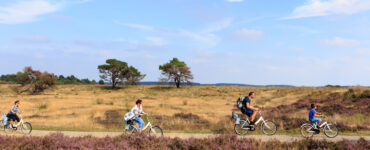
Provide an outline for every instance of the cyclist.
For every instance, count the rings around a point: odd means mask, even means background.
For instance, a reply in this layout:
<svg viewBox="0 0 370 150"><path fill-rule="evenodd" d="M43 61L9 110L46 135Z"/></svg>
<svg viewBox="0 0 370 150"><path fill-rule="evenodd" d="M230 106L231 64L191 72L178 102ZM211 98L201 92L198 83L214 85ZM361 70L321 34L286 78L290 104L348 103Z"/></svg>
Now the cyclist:
<svg viewBox="0 0 370 150"><path fill-rule="evenodd" d="M13 128L13 122L15 121L19 122L20 120L18 116L17 117L17 113L20 111L19 104L20 106L20 101L18 100L17 99L14 103L13 107L11 108L7 115L7 119L8 117Z"/></svg>
<svg viewBox="0 0 370 150"><path fill-rule="evenodd" d="M316 118L319 117L323 117L321 116L323 115L318 112L316 112L317 106L318 105L312 104L311 105L311 110L309 112L309 120L310 122L314 122L315 123L315 127L314 127L316 130L320 128L319 125L320 123L321 125L321 120L322 122L321 118Z"/></svg>
<svg viewBox="0 0 370 150"><path fill-rule="evenodd" d="M143 126L144 126L144 122L141 118L141 115L145 115L146 114L143 110L142 105L142 101L143 100L139 99L136 101L136 105L132 108L131 112L135 115L134 120L135 121L139 123L139 130L138 132L140 133Z"/></svg>
<svg viewBox="0 0 370 150"><path fill-rule="evenodd" d="M247 97L245 97L242 103L242 110L241 108L242 113L248 116L249 118L250 116L250 126L253 127L255 122L254 122L256 115L256 114L259 109L256 107L251 106L251 100L254 99L255 95L255 93L254 92L250 92Z"/></svg>

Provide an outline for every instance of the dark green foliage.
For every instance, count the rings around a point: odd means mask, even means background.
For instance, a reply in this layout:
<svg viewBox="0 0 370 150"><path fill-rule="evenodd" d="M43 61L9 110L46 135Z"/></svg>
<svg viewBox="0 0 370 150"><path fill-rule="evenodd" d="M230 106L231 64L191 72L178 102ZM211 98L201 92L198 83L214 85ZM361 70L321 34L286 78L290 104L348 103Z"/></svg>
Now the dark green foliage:
<svg viewBox="0 0 370 150"><path fill-rule="evenodd" d="M16 83L17 81L17 79L16 74L8 74L6 75L1 75L0 78L1 81L11 82Z"/></svg>
<svg viewBox="0 0 370 150"><path fill-rule="evenodd" d="M185 62L178 60L178 58L174 58L169 62L159 66L159 70L161 70L164 77L160 79L162 80L160 81L167 82L171 81L175 83L177 88L179 88L181 83L184 82L191 84L193 79L193 75L191 73L190 69L186 64Z"/></svg>
<svg viewBox="0 0 370 150"><path fill-rule="evenodd" d="M84 79L80 79L76 77L73 75L65 77L62 75L58 76L58 78L57 83L60 84L96 84L96 81L94 80L90 81L90 80L86 78Z"/></svg>
<svg viewBox="0 0 370 150"><path fill-rule="evenodd" d="M95 80L90 81L89 79L80 79L76 77L73 75L65 77L66 76L60 75L59 76L55 76L57 85L58 84L97 84ZM23 85L27 84L29 82L27 74L26 74L23 72L18 72L17 74L13 74L3 75L0 76L0 80L12 83L17 83Z"/></svg>
<svg viewBox="0 0 370 150"><path fill-rule="evenodd" d="M115 88L117 84L121 82L122 83L130 84L132 85L143 79L145 76L140 73L137 69L132 66L127 66L129 65L125 62L115 59L108 59L107 61L106 59L106 64L100 65L98 67L100 73L101 73L100 77L101 79L111 83L112 84L112 88Z"/></svg>
<svg viewBox="0 0 370 150"><path fill-rule="evenodd" d="M104 85L105 84L104 80L99 80L99 82L97 82L101 85Z"/></svg>
<svg viewBox="0 0 370 150"><path fill-rule="evenodd" d="M144 79L146 75L142 75L141 72L140 72L135 68L132 66L131 65L128 69L127 73L122 75L125 80L125 83L129 85L136 85L136 83L143 79L143 77Z"/></svg>

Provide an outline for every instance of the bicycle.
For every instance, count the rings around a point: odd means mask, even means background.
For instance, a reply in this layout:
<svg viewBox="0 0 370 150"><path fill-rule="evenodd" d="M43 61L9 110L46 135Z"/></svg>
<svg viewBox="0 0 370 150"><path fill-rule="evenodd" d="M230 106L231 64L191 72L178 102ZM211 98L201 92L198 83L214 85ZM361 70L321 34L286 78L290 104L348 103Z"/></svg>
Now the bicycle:
<svg viewBox="0 0 370 150"><path fill-rule="evenodd" d="M312 123L305 123L301 125L301 135L304 137L309 138L313 136L315 134L319 134L321 129L323 128L324 134L329 138L333 138L337 136L338 135L338 131L337 127L333 124L332 123L328 123L326 119L326 116L323 116L324 120L322 124L319 127L319 129L314 129L315 123L311 122Z"/></svg>
<svg viewBox="0 0 370 150"><path fill-rule="evenodd" d="M5 133L10 133L18 130L18 127L21 127L21 132L24 134L29 134L27 135L31 134L32 130L32 127L31 123L27 122L24 122L23 120L22 113L19 113L18 115L20 118L20 120L16 125L13 120L13 124L10 124L10 120L7 121L7 124L4 125L4 129Z"/></svg>
<svg viewBox="0 0 370 150"><path fill-rule="evenodd" d="M2 120L0 120L0 129L3 130L4 130L4 126L5 124L4 120L4 116L6 116L6 114L3 114Z"/></svg>
<svg viewBox="0 0 370 150"><path fill-rule="evenodd" d="M146 114L146 120L149 122L142 128L142 132L146 130L147 129L149 129L148 134L150 135L159 136L163 136L163 132L161 128L158 126L153 126L150 121L148 116L150 115L148 114ZM127 134L128 133L137 133L138 131L138 126L136 122L132 119L131 119L127 121L127 125L129 125L129 126L128 130L125 130Z"/></svg>
<svg viewBox="0 0 370 150"><path fill-rule="evenodd" d="M249 125L250 123L248 116L246 116L246 120L240 120L240 119L237 114L233 111L232 114L234 119L236 119L236 121L234 127L234 132L239 135L245 135L249 132L247 131L253 131L256 129L254 128L253 128ZM255 122L255 126L256 126L261 122L262 122L261 127L262 132L265 134L270 136L275 134L277 130L277 124L270 120L264 120L259 110L258 112L260 116L260 118Z"/></svg>

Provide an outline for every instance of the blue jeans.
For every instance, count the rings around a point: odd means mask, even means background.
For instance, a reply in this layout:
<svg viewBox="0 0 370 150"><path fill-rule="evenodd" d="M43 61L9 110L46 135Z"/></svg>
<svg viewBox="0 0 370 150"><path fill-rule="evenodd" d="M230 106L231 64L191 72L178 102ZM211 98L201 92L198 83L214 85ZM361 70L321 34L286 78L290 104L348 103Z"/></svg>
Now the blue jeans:
<svg viewBox="0 0 370 150"><path fill-rule="evenodd" d="M319 118L315 118L310 121L315 123L315 126L317 126L317 122L321 122L322 120Z"/></svg>
<svg viewBox="0 0 370 150"><path fill-rule="evenodd" d="M141 130L144 125L144 121L139 117L135 117L134 120L139 123L139 130L140 128Z"/></svg>

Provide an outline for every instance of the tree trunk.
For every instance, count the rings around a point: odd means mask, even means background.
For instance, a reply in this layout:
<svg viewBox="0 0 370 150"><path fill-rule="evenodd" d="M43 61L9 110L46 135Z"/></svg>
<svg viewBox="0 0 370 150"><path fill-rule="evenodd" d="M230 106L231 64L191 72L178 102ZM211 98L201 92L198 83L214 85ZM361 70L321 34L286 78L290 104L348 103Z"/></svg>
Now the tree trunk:
<svg viewBox="0 0 370 150"><path fill-rule="evenodd" d="M180 88L180 80L175 80L176 86L178 88Z"/></svg>
<svg viewBox="0 0 370 150"><path fill-rule="evenodd" d="M114 89L116 85L116 81L114 77L112 75L112 89Z"/></svg>

